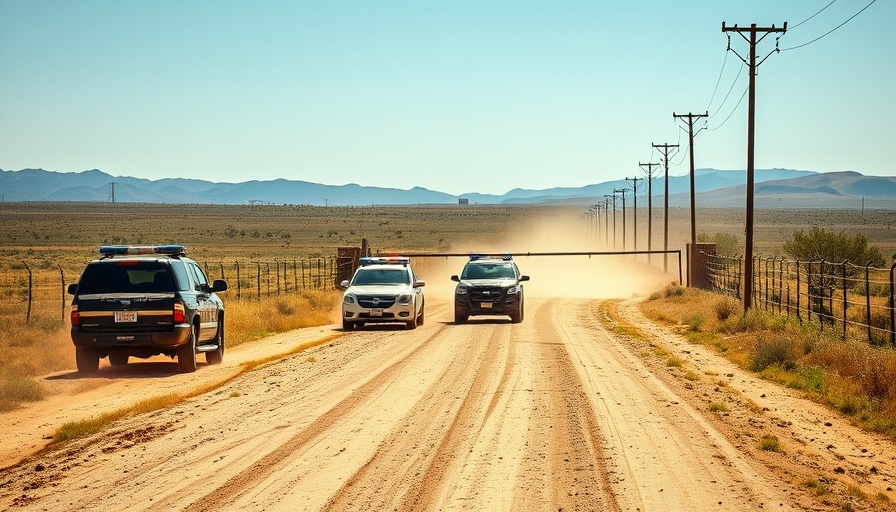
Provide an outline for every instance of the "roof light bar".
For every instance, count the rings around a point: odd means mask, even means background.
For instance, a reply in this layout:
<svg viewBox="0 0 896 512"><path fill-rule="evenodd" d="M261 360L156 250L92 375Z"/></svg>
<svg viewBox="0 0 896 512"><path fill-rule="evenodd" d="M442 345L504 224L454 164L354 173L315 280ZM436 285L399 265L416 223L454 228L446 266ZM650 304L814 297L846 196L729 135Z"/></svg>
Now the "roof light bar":
<svg viewBox="0 0 896 512"><path fill-rule="evenodd" d="M360 263L363 267L365 265L378 264L400 264L406 266L409 262L409 258L405 257L360 257Z"/></svg>
<svg viewBox="0 0 896 512"><path fill-rule="evenodd" d="M512 254L506 253L501 255L497 255L481 253L469 253L469 257L470 261L474 261L482 259L486 259L499 258L505 261L512 261Z"/></svg>
<svg viewBox="0 0 896 512"><path fill-rule="evenodd" d="M182 245L170 244L172 245L142 246L129 246L125 245L105 246L101 246L99 250L100 254L107 257L129 255L136 255L159 254L174 256L184 255L186 252L186 247Z"/></svg>

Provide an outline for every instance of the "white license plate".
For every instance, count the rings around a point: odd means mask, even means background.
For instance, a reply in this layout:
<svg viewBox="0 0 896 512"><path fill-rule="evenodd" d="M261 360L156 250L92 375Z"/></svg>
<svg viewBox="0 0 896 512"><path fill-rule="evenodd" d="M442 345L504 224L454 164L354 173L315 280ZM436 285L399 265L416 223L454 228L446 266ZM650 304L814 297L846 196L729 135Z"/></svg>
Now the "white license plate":
<svg viewBox="0 0 896 512"><path fill-rule="evenodd" d="M381 309L371 309L369 313L371 317L382 317L383 315L383 310Z"/></svg>
<svg viewBox="0 0 896 512"><path fill-rule="evenodd" d="M117 323L132 323L137 321L137 311L114 311L114 321Z"/></svg>
<svg viewBox="0 0 896 512"><path fill-rule="evenodd" d="M484 302L480 304L481 308L486 309L491 309L493 305L492 303L488 302Z"/></svg>

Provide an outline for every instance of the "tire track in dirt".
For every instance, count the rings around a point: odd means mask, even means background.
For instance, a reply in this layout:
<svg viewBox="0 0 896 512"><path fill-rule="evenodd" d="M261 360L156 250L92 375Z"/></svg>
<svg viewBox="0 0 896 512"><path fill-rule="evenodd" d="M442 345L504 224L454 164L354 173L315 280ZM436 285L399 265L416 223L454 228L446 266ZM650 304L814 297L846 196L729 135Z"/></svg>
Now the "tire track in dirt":
<svg viewBox="0 0 896 512"><path fill-rule="evenodd" d="M491 414L506 382L506 362L513 349L505 326L488 326L464 325L451 327L453 338L465 341L455 359L435 385L426 391L409 414L399 422L399 426L383 441L379 450L343 487L327 504L326 510L344 510L348 509L413 511L431 507L438 503L437 495L452 472L450 468L466 441ZM465 336L462 332L490 330L487 339L478 332L472 336ZM383 475L390 475L387 482Z"/></svg>
<svg viewBox="0 0 896 512"><path fill-rule="evenodd" d="M657 378L594 317L591 304L580 302L557 310L561 327L574 352L583 381L587 382L592 403L607 441L610 474L622 508L634 510L702 510L751 511L760 508L795 510L777 480L770 480L697 412Z"/></svg>
<svg viewBox="0 0 896 512"><path fill-rule="evenodd" d="M515 496L513 510L538 510L550 503L550 510L619 510L605 467L605 444L592 406L569 351L568 340L557 334L563 331L556 310L569 304L556 300L548 300L538 310L534 319L535 334L532 341L536 350L535 407L537 413L528 435L530 452L522 473L534 476L542 491L534 494L531 489Z"/></svg>
<svg viewBox="0 0 896 512"><path fill-rule="evenodd" d="M377 403L399 377L404 370L420 359L430 346L438 342L439 334L445 327L441 326L435 334L430 335L421 343L400 359L381 371L369 375L369 380L359 384L354 391L290 439L271 450L263 457L237 474L228 479L224 485L218 487L183 510L190 511L220 510L230 508L245 506L240 500L248 495L257 495L260 490L272 483L265 481L277 474L286 475L285 467L316 443L320 442L319 438L363 413L367 408L375 407Z"/></svg>

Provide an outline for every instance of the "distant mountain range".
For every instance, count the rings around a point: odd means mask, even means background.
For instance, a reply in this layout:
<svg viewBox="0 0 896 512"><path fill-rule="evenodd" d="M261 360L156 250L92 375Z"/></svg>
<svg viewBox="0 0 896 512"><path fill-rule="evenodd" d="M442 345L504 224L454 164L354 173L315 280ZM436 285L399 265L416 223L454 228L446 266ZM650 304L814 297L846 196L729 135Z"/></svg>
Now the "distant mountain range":
<svg viewBox="0 0 896 512"><path fill-rule="evenodd" d="M201 180L178 178L151 180L121 176L112 176L99 170L76 172L58 172L35 169L8 171L0 169L0 200L7 202L112 202L131 203L190 204L297 204L341 206L437 204L457 204L461 198L472 204L590 204L601 201L615 190L631 186L624 179L577 187L560 187L540 190L514 189L502 195L493 195L474 192L458 196L417 187L408 190L363 186L352 184L338 186L283 179L234 183L218 183ZM812 171L784 169L763 169L755 171L755 207L760 208L877 208L896 209L896 177L873 177L851 171L824 173ZM699 169L694 172L698 207L744 207L746 171ZM674 176L669 179L669 206L689 206L689 176ZM664 178L655 176L652 180L653 198L664 196ZM646 201L647 179L639 182L638 197Z"/></svg>

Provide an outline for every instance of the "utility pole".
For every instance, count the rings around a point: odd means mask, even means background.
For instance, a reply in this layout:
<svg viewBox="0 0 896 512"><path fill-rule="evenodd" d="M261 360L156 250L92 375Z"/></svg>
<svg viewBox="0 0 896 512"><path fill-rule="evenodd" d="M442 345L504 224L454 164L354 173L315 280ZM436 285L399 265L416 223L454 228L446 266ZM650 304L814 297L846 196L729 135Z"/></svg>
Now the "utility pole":
<svg viewBox="0 0 896 512"><path fill-rule="evenodd" d="M616 251L616 217L615 212L616 214L616 199L617 197L614 189L614 194L605 195L606 199L612 198L613 204L612 203L613 209L613 250Z"/></svg>
<svg viewBox="0 0 896 512"><path fill-rule="evenodd" d="M110 182L110 200L111 204L115 205L115 188L116 182Z"/></svg>
<svg viewBox="0 0 896 512"><path fill-rule="evenodd" d="M626 219L625 212L626 208L625 195L628 189L624 188L619 189L614 189L614 194L622 193L622 250L626 252Z"/></svg>
<svg viewBox="0 0 896 512"><path fill-rule="evenodd" d="M673 145L667 144L652 144L653 147L663 152L665 173L664 186L664 251L668 251L668 221L669 199L669 160L671 148L679 148L677 144ZM668 273L668 254L664 252L664 273Z"/></svg>
<svg viewBox="0 0 896 512"><path fill-rule="evenodd" d="M605 195L604 214L605 212L605 248L609 249L609 196Z"/></svg>
<svg viewBox="0 0 896 512"><path fill-rule="evenodd" d="M647 239L648 247L648 251L652 251L652 184L653 168L659 166L659 163L639 163L639 165L647 175L648 185L648 235ZM652 258L652 254L648 253L648 263L650 263ZM648 168L644 169L645 165Z"/></svg>
<svg viewBox="0 0 896 512"><path fill-rule="evenodd" d="M745 245L744 278L744 311L747 312L752 307L753 279L753 237L754 207L754 163L755 99L755 79L758 66L768 58L771 54L766 55L760 62L756 63L756 45L771 33L785 33L787 28L787 21L782 28L770 27L759 27L754 23L749 28L736 26L727 27L723 20L722 27L722 32L736 32L750 44L750 53L748 61L730 47L730 34L727 50L734 52L749 68L748 136L747 149L747 165ZM758 33L762 33L762 37L757 37ZM779 51L776 44L775 52ZM744 33L750 33L748 38Z"/></svg>
<svg viewBox="0 0 896 512"><path fill-rule="evenodd" d="M694 252L696 241L695 214L695 173L694 140L694 121L698 119L708 117L708 111L704 114L696 114L690 113L686 115L678 115L673 111L673 119L679 119L686 120L689 129L690 183L690 223L691 233L690 252L688 260L689 265L686 285L690 287L693 268Z"/></svg>
<svg viewBox="0 0 896 512"><path fill-rule="evenodd" d="M634 241L633 250L637 252L637 239L638 241L637 232L637 182L643 180L642 178L634 177L632 178L626 178L626 181L632 183L633 197L633 239Z"/></svg>

